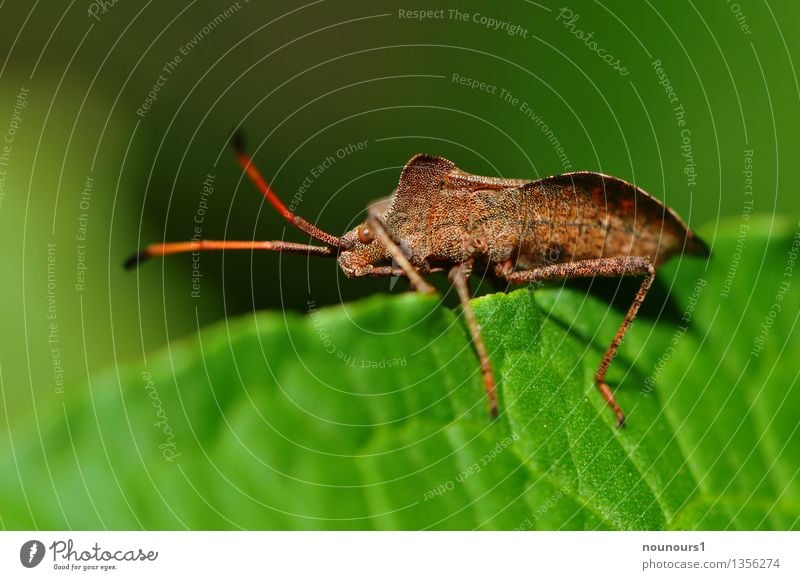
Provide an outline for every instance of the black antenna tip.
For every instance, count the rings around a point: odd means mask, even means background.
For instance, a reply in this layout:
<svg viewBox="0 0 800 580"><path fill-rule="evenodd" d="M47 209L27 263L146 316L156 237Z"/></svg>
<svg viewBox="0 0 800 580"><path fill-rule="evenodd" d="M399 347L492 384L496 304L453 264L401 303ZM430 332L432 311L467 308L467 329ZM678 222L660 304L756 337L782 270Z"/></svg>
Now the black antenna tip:
<svg viewBox="0 0 800 580"><path fill-rule="evenodd" d="M139 266L141 262L149 258L149 256L146 251L141 251L141 252L134 254L124 261L123 266L124 270L131 270Z"/></svg>
<svg viewBox="0 0 800 580"><path fill-rule="evenodd" d="M231 139L231 145L234 150L238 153L244 152L245 148L245 140L243 131L241 129L237 129L234 133Z"/></svg>

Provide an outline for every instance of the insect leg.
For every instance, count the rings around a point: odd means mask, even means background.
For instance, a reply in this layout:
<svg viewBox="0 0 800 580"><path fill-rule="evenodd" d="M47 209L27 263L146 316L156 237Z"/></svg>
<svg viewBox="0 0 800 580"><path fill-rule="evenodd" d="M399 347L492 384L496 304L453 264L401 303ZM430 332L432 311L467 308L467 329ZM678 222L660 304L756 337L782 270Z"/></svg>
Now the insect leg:
<svg viewBox="0 0 800 580"><path fill-rule="evenodd" d="M426 293L434 293L435 289L424 280L417 269L409 261L402 250L394 240L380 217L374 209L369 208L367 224L374 229L376 234L410 282L415 291Z"/></svg>
<svg viewBox="0 0 800 580"><path fill-rule="evenodd" d="M407 277L406 272L400 268L389 266L376 266L363 275L367 277L393 277L397 276L402 277ZM444 268L435 267L430 269L429 273L436 273L445 271Z"/></svg>
<svg viewBox="0 0 800 580"><path fill-rule="evenodd" d="M592 260L584 260L571 263L555 264L531 270L512 272L504 276L508 282L518 284L535 281L557 280L575 277L617 277L635 275L641 275L645 277L614 338L607 349L595 374L595 383L602 396L615 413L619 428L624 425L625 415L617 403L610 388L605 381L606 372L653 282L656 270L648 258L628 256L624 257L603 258Z"/></svg>
<svg viewBox="0 0 800 580"><path fill-rule="evenodd" d="M493 372L487 349L480 333L480 328L476 320L470 304L470 295L468 281L471 268L468 264L459 264L450 269L448 276L457 291L462 307L468 328L472 337L472 341L480 362L488 403L490 415L496 418L498 411L498 403Z"/></svg>
<svg viewBox="0 0 800 580"><path fill-rule="evenodd" d="M153 257L158 257L178 253L212 250L232 250L236 249L253 250L267 250L293 254L305 254L326 257L335 257L338 251L336 248L309 245L279 241L230 241L198 240L196 241L174 242L148 245L144 250L128 258L124 263L125 269L131 269L137 266L143 261Z"/></svg>

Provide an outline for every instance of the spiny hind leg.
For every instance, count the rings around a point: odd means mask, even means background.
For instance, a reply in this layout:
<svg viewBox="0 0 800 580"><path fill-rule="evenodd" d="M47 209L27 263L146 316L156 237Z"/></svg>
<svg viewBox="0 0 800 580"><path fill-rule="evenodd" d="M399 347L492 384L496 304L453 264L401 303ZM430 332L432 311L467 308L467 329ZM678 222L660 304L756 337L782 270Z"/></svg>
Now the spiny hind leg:
<svg viewBox="0 0 800 580"><path fill-rule="evenodd" d="M605 381L606 372L653 282L655 275L655 269L650 259L642 257L627 256L623 257L605 258L555 264L529 270L509 272L507 268L498 268L497 273L513 284L521 284L536 281L548 281L582 277L605 277L644 276L644 279L617 332L604 354L595 374L595 383L598 390L616 415L618 426L622 427L625 422L625 415L615 399L611 390Z"/></svg>

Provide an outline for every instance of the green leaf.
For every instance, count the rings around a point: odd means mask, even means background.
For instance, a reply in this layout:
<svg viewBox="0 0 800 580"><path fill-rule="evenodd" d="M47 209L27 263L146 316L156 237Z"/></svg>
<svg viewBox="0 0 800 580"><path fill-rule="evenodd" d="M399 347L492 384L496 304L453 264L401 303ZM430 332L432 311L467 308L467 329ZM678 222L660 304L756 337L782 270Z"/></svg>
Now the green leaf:
<svg viewBox="0 0 800 580"><path fill-rule="evenodd" d="M72 384L60 399L39 395L35 425L8 435L0 477L0 515L5 528L523 529L799 529L800 489L797 466L800 444L796 411L800 406L796 328L800 304L795 262L800 241L794 224L751 220L743 237L736 222L717 232L712 260L677 259L659 272L659 288L647 300L656 316L637 318L608 375L629 421L621 431L593 386L592 375L623 314L605 301L574 288L550 287L484 296L473 301L500 385L501 417L489 420L478 364L459 314L440 305L437 297L382 295L305 315L265 312L230 321L172 345L156 357ZM624 285L618 302L631 299Z"/></svg>

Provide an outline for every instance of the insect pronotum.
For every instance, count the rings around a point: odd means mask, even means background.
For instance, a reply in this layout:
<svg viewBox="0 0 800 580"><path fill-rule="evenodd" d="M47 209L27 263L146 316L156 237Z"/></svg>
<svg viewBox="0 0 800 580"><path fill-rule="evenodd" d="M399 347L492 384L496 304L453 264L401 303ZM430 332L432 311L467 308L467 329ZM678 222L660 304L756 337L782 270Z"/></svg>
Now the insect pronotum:
<svg viewBox="0 0 800 580"><path fill-rule="evenodd" d="M423 277L445 271L458 294L482 372L490 415L497 416L498 400L490 358L471 307L468 279L474 268L501 282L516 284L584 277L642 276L643 281L595 373L595 385L622 427L626 418L605 380L606 372L653 282L657 268L675 254L709 256L709 248L672 210L642 190L622 180L595 172L575 172L534 180L487 177L465 173L445 158L417 154L405 165L394 194L369 206L366 221L339 237L326 233L288 209L267 183L237 138L233 142L236 158L253 183L286 221L325 245L312 245L278 241L193 241L151 244L124 263L130 269L150 257L204 250L263 250L336 258L347 277L407 277L413 290L430 293L435 291Z"/></svg>

